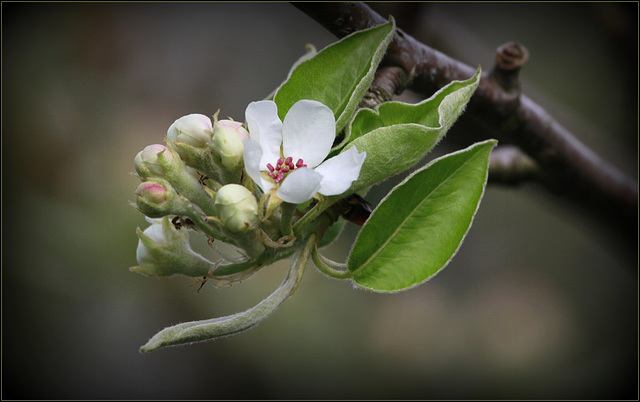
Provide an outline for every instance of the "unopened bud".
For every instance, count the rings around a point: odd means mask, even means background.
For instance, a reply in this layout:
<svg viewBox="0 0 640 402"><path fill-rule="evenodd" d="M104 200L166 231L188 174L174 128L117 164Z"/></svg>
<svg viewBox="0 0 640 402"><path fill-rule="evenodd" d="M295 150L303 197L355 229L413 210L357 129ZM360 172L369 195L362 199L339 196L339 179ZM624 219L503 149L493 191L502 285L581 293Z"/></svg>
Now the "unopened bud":
<svg viewBox="0 0 640 402"><path fill-rule="evenodd" d="M207 116L200 114L191 114L177 119L169 128L167 132L167 140L172 143L184 143L199 148L206 147L210 142L212 134L212 125L211 120Z"/></svg>
<svg viewBox="0 0 640 402"><path fill-rule="evenodd" d="M249 133L242 125L242 123L231 120L219 120L214 128L211 146L212 152L217 155L225 168L232 170L238 168L243 158L243 145L242 140L249 138Z"/></svg>
<svg viewBox="0 0 640 402"><path fill-rule="evenodd" d="M154 144L148 146L137 154L134 160L134 165L137 173L143 178L163 176L169 171L176 158L167 147L159 144Z"/></svg>
<svg viewBox="0 0 640 402"><path fill-rule="evenodd" d="M183 229L177 230L166 216L161 220L152 220L152 225L143 231L137 230L139 241L136 253L137 261L139 265L131 268L131 270L145 275L166 276L181 274L193 277L204 276L209 270L213 263L191 250L189 243L187 230Z"/></svg>
<svg viewBox="0 0 640 402"><path fill-rule="evenodd" d="M179 214L184 209L180 207L181 199L173 187L167 181L160 179L155 179L148 181L142 182L135 191L136 196L136 203L138 208L142 213L151 218L158 218L172 214Z"/></svg>
<svg viewBox="0 0 640 402"><path fill-rule="evenodd" d="M246 188L237 184L228 184L219 189L216 195L215 203L218 215L229 231L237 233L243 233L257 226L258 210L257 202L253 194Z"/></svg>
<svg viewBox="0 0 640 402"><path fill-rule="evenodd" d="M179 194L200 207L205 213L210 215L214 213L214 206L212 200L203 188L198 179L192 174L193 170L187 167L175 150L161 145L156 144L148 146L135 157L135 167L137 172L144 181L151 179L156 180L167 180L171 185ZM205 151L209 152L208 147Z"/></svg>

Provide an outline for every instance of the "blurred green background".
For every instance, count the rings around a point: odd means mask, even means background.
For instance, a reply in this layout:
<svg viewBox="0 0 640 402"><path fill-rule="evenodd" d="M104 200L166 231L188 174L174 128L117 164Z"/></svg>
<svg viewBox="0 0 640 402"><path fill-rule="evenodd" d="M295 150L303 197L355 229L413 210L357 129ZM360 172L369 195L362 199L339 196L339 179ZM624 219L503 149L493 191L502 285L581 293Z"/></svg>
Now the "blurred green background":
<svg viewBox="0 0 640 402"><path fill-rule="evenodd" d="M611 236L537 188L489 188L463 246L447 268L426 284L401 294L381 295L355 289L348 283L328 279L311 266L295 295L256 329L212 342L140 354L137 349L159 330L175 323L230 314L252 307L279 285L287 263L265 268L246 282L218 290L207 285L199 295L189 278L149 279L127 270L135 264L136 227L147 227L143 216L127 205L139 181L131 175L134 155L148 144L161 143L172 121L188 113L220 114L242 121L247 103L266 97L283 79L308 42L320 49L337 39L288 3L2 3L2 399L385 399L390 398L637 399L638 323L637 248L622 250ZM522 72L524 91L605 158L637 179L637 3L599 4L505 3L374 3L382 15L394 14L400 27L430 45L470 65L491 69L495 48L512 39L526 45L532 56ZM326 254L339 261L345 258L359 227L351 224ZM394 178L366 196L374 205L399 178ZM451 150L445 141L431 157Z"/></svg>

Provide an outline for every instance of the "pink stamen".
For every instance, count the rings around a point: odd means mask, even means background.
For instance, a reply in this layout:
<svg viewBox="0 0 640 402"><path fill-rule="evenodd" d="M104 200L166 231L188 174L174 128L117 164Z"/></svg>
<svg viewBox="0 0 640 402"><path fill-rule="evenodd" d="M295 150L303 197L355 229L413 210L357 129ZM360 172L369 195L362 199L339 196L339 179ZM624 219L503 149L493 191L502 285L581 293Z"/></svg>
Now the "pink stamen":
<svg viewBox="0 0 640 402"><path fill-rule="evenodd" d="M303 159L298 159L294 166L293 157L287 157L286 159L280 158L276 161L275 168L270 162L266 166L269 172L267 175L278 185L284 178L286 174L296 169L296 168L307 167L304 163Z"/></svg>

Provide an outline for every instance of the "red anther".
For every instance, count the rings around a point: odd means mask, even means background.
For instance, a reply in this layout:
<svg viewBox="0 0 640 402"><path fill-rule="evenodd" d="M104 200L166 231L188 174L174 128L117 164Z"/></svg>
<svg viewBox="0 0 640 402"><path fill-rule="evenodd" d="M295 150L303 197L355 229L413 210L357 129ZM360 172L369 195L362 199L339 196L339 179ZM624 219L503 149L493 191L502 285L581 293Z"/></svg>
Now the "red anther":
<svg viewBox="0 0 640 402"><path fill-rule="evenodd" d="M276 179L275 178L276 183L279 183L284 177L284 173L282 172L278 172Z"/></svg>
<svg viewBox="0 0 640 402"><path fill-rule="evenodd" d="M273 173L268 173L268 176L275 180L276 179L276 175Z"/></svg>
<svg viewBox="0 0 640 402"><path fill-rule="evenodd" d="M305 167L308 165L304 164L304 163L302 159L298 159L298 161L296 163L296 167L301 168L301 167Z"/></svg>
<svg viewBox="0 0 640 402"><path fill-rule="evenodd" d="M275 171L274 170L274 167L269 163L267 165L267 169L271 172Z"/></svg>
<svg viewBox="0 0 640 402"><path fill-rule="evenodd" d="M290 170L288 167L284 166L281 171L284 173L288 173Z"/></svg>
<svg viewBox="0 0 640 402"><path fill-rule="evenodd" d="M294 162L291 162L287 165L290 170L294 170L295 168L294 164L292 163Z"/></svg>
<svg viewBox="0 0 640 402"><path fill-rule="evenodd" d="M284 160L283 158L279 158L277 161L277 164L278 166L283 164Z"/></svg>
<svg viewBox="0 0 640 402"><path fill-rule="evenodd" d="M292 160L292 157L287 157L284 162L287 165L291 164Z"/></svg>

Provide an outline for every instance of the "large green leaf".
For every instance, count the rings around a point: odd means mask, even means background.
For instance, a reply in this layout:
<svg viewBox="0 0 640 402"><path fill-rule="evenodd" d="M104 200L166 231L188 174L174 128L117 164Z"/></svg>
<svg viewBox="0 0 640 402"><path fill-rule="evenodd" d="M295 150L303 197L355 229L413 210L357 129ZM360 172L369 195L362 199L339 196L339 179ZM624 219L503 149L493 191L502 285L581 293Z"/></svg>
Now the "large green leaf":
<svg viewBox="0 0 640 402"><path fill-rule="evenodd" d="M354 145L359 152L368 152L359 179L352 184L350 192L357 191L377 183L414 165L435 146L462 113L480 81L481 70L479 68L473 77L465 81L454 81L444 87L430 98L417 104L410 104L399 102L385 102L374 110L366 109L359 110L351 124L346 128L350 143L343 149L343 152Z"/></svg>
<svg viewBox="0 0 640 402"><path fill-rule="evenodd" d="M395 23L392 21L366 30L356 32L325 48L310 59L302 62L292 71L287 81L277 90L274 100L278 106L278 114L282 120L293 104L302 99L309 99L319 101L323 103L333 110L336 121L336 131L340 132L351 118L358 104L371 83L378 65L384 54L394 34Z"/></svg>
<svg viewBox="0 0 640 402"><path fill-rule="evenodd" d="M390 192L381 202L364 225L357 237L348 260L348 267L352 279L358 286L380 292L396 292L416 286L432 277L447 265L458 249L470 227L483 194L487 178L489 156L497 141L489 140L437 159L412 174Z"/></svg>

